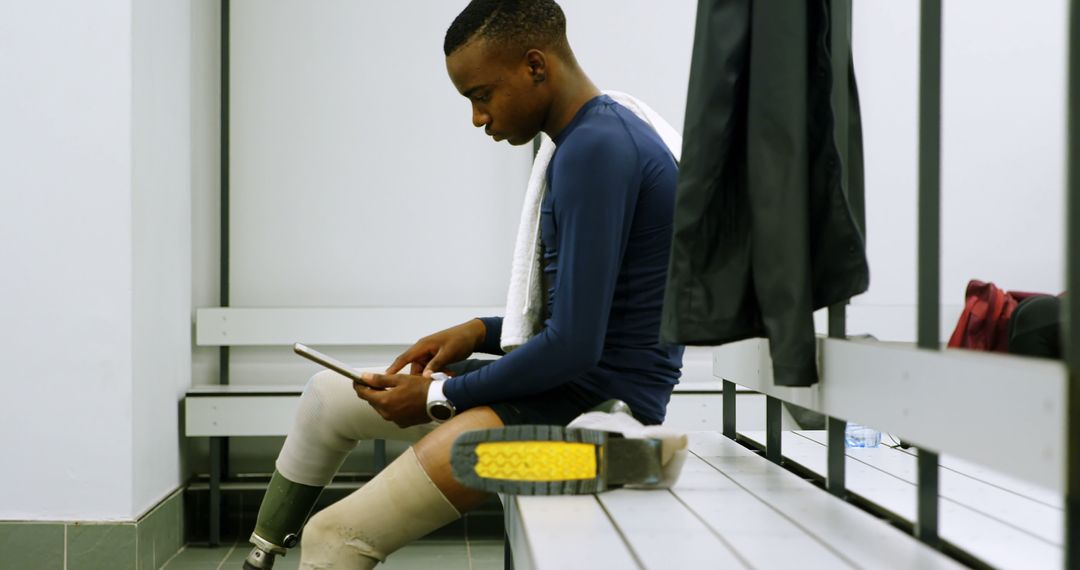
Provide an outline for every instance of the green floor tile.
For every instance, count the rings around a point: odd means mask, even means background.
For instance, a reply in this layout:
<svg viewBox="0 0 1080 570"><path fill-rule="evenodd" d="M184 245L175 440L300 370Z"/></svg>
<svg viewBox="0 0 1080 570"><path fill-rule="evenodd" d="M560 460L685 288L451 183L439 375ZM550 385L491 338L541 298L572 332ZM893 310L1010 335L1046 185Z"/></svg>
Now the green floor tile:
<svg viewBox="0 0 1080 570"><path fill-rule="evenodd" d="M64 566L64 525L44 523L0 523L0 570L23 570L29 568L45 570L62 570Z"/></svg>
<svg viewBox="0 0 1080 570"><path fill-rule="evenodd" d="M81 524L76 523L67 525L67 570L136 570L136 526L132 524Z"/></svg>
<svg viewBox="0 0 1080 570"><path fill-rule="evenodd" d="M414 543L391 555L385 564L379 565L379 570L470 570L470 565L465 540L442 541L426 540ZM163 570L216 570L220 566L223 570L239 569L249 550L249 544L239 543L234 547L230 545L211 549L203 547L189 546L161 569ZM502 541L479 541L479 565L473 565L472 570L502 568ZM276 559L274 570L298 570L300 560L300 548L295 548L287 556Z"/></svg>
<svg viewBox="0 0 1080 570"><path fill-rule="evenodd" d="M300 547L290 549L287 555L275 558L274 570L298 570L300 558ZM241 568L243 561L251 549L251 545L247 543L239 543L236 548L230 555L222 567L223 570Z"/></svg>
<svg viewBox="0 0 1080 570"><path fill-rule="evenodd" d="M471 558L484 557L502 557L504 550L504 542L491 540L474 540L469 542L469 547Z"/></svg>
<svg viewBox="0 0 1080 570"><path fill-rule="evenodd" d="M424 541L414 543L389 556L383 568L387 570L417 570L438 568L440 570L467 570L469 566L468 556L465 541Z"/></svg>
<svg viewBox="0 0 1080 570"><path fill-rule="evenodd" d="M200 570L204 568L216 569L234 549L232 545L228 545L211 548L189 545L174 558L170 559L163 569L167 570Z"/></svg>
<svg viewBox="0 0 1080 570"><path fill-rule="evenodd" d="M475 540L469 542L469 551L472 570L486 570L499 569L503 568L504 560L504 546L503 541L489 540Z"/></svg>

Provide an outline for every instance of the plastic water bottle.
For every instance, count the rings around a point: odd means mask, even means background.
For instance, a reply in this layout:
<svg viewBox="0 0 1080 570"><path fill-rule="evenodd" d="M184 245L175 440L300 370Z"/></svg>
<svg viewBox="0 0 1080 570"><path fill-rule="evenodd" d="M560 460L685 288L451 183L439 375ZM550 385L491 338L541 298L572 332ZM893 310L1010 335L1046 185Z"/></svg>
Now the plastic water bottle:
<svg viewBox="0 0 1080 570"><path fill-rule="evenodd" d="M849 448L877 448L880 444L881 436L880 432L871 428L855 423L850 422L846 424L845 437L845 446Z"/></svg>

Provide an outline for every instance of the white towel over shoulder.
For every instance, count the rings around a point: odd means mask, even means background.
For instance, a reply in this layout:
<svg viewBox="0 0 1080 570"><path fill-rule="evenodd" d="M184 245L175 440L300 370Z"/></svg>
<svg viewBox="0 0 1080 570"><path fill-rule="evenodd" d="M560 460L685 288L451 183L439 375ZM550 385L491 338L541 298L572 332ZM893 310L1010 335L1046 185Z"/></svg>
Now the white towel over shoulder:
<svg viewBox="0 0 1080 570"><path fill-rule="evenodd" d="M543 196L547 189L546 173L555 149L554 143L547 135L541 134L542 140L534 161L523 205L515 246L507 302L500 343L503 350L509 352L523 344L541 330L544 304L541 273L540 210ZM630 110L655 129L676 160L680 159L682 144L681 136L674 128L649 106L632 96L616 91L604 91L616 102Z"/></svg>

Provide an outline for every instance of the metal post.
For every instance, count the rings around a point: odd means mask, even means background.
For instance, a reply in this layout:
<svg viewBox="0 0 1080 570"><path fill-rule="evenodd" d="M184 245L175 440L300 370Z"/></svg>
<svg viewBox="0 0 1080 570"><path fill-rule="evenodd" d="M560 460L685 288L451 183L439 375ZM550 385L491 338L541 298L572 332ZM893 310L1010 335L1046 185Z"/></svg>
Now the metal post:
<svg viewBox="0 0 1080 570"><path fill-rule="evenodd" d="M219 151L220 169L220 212L219 225L220 231L219 262L219 299L221 308L229 306L230 300L229 290L230 258L230 186L229 182L230 162L230 113L230 4L229 0L222 0L221 8L220 39L220 147ZM222 346L219 350L220 383L229 384L229 346Z"/></svg>
<svg viewBox="0 0 1080 570"><path fill-rule="evenodd" d="M220 18L220 150L220 205L219 294L220 306L225 307L229 306L229 263L229 111L230 9L229 0L222 0ZM210 545L215 546L220 543L221 497L220 485L223 474L228 472L228 439L214 436L210 441L210 491L209 495ZM230 356L229 347L223 345L219 350L219 384L229 385L229 368Z"/></svg>
<svg viewBox="0 0 1080 570"><path fill-rule="evenodd" d="M826 485L828 492L843 499L846 495L846 473L845 469L846 455L845 438L846 424L845 420L829 417L827 423L827 472Z"/></svg>
<svg viewBox="0 0 1080 570"><path fill-rule="evenodd" d="M849 69L849 62L851 51L851 0L834 0L831 4L830 44L832 59L834 130L835 143L840 157L840 175L842 188L850 203L858 199L861 210L862 196L853 196L849 184ZM826 488L831 494L842 498L846 496L845 449L846 420L828 417L826 422L827 428L827 467ZM828 307L828 337L846 339L846 301ZM864 231L864 221L860 218L858 222L860 229Z"/></svg>
<svg viewBox="0 0 1080 570"><path fill-rule="evenodd" d="M382 471L385 467L387 463L386 450L386 441L382 439L374 439L373 454L374 471L376 474Z"/></svg>
<svg viewBox="0 0 1080 570"><path fill-rule="evenodd" d="M209 546L214 547L220 545L221 501L221 471L222 467L221 458L221 445L223 438L219 437L210 437L210 446L209 485Z"/></svg>
<svg viewBox="0 0 1080 570"><path fill-rule="evenodd" d="M782 400L767 395L766 400L766 458L771 461L777 464L781 464L782 454L781 450L782 420Z"/></svg>
<svg viewBox="0 0 1080 570"><path fill-rule="evenodd" d="M509 536L504 537L504 570L514 570L514 563L511 545Z"/></svg>
<svg viewBox="0 0 1080 570"><path fill-rule="evenodd" d="M1075 299L1080 293L1080 228L1080 142L1080 0L1071 0L1068 64L1069 82L1068 102L1067 195L1066 289L1069 293L1064 300L1065 353L1069 372L1067 391L1065 531L1065 566L1070 569L1080 570L1080 384L1080 303Z"/></svg>
<svg viewBox="0 0 1080 570"><path fill-rule="evenodd" d="M919 140L918 305L918 347L935 351L940 348L939 331L940 323L940 161L941 4L941 0L922 0L920 30ZM938 454L920 448L918 455L918 474L916 536L925 543L936 546L938 542Z"/></svg>
<svg viewBox="0 0 1080 570"><path fill-rule="evenodd" d="M736 438L736 384L730 381L724 380L722 384L722 431L723 435L733 440Z"/></svg>
<svg viewBox="0 0 1080 570"><path fill-rule="evenodd" d="M941 50L941 0L923 0L921 19L919 138L918 261L918 347L935 350L939 348L940 293L940 96Z"/></svg>
<svg viewBox="0 0 1080 570"><path fill-rule="evenodd" d="M938 526L939 498L939 459L938 454L919 448L917 459L917 509L918 517L915 527L915 536L928 545L935 546L939 544Z"/></svg>
<svg viewBox="0 0 1080 570"><path fill-rule="evenodd" d="M831 338L846 339L846 309L847 301L828 306L828 336Z"/></svg>

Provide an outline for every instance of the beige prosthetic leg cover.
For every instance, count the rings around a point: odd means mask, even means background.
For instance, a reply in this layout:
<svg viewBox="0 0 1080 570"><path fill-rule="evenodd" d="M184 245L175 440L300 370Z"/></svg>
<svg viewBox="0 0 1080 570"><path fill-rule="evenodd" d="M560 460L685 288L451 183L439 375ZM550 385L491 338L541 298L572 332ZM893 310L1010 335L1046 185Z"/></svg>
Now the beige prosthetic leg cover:
<svg viewBox="0 0 1080 570"><path fill-rule="evenodd" d="M402 428L382 418L368 403L357 396L349 379L334 372L326 371L313 375L302 394L294 422L276 462L276 469L289 481L322 488L330 482L347 456L361 440L382 439L416 442L438 425L433 423Z"/></svg>
<svg viewBox="0 0 1080 570"><path fill-rule="evenodd" d="M300 569L305 570L349 570L370 569L397 549L459 518L460 514L430 479L411 447L371 481L355 492L312 517L302 533Z"/></svg>

